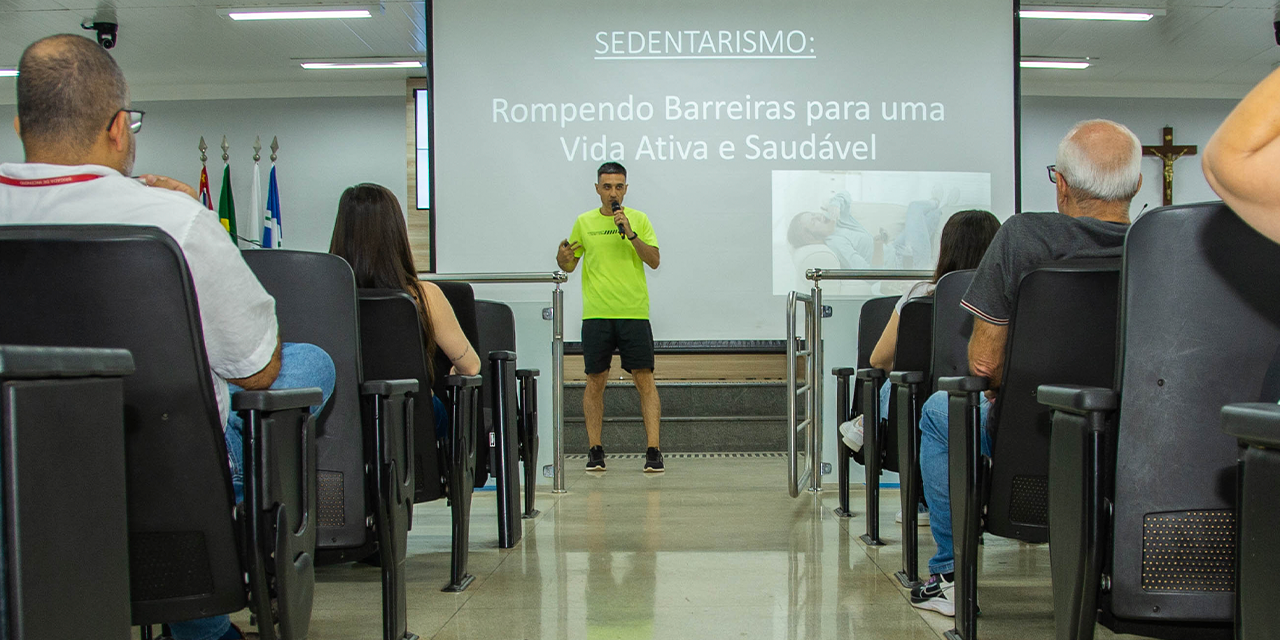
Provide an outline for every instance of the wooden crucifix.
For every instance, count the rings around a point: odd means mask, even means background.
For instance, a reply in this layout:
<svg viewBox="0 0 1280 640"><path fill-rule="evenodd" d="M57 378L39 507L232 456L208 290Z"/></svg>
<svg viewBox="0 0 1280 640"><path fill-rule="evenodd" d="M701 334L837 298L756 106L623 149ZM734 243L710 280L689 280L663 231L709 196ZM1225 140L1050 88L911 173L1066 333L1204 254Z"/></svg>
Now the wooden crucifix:
<svg viewBox="0 0 1280 640"><path fill-rule="evenodd" d="M1196 155L1198 146L1192 145L1173 145L1173 131L1172 127L1165 126L1163 130L1163 144L1156 146L1142 146L1143 156L1154 156L1160 158L1163 164L1163 206L1172 205L1173 195L1173 171L1174 161L1186 155Z"/></svg>

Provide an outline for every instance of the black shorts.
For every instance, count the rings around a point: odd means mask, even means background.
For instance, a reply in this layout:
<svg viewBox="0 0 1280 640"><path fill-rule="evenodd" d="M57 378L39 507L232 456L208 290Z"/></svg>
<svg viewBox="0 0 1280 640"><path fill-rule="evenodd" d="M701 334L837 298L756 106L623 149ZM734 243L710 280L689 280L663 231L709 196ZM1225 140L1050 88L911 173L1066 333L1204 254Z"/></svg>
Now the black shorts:
<svg viewBox="0 0 1280 640"><path fill-rule="evenodd" d="M582 344L586 374L590 375L607 372L610 368L612 356L616 348L621 354L622 368L628 372L654 368L654 345L650 322L645 319L584 319L582 327Z"/></svg>

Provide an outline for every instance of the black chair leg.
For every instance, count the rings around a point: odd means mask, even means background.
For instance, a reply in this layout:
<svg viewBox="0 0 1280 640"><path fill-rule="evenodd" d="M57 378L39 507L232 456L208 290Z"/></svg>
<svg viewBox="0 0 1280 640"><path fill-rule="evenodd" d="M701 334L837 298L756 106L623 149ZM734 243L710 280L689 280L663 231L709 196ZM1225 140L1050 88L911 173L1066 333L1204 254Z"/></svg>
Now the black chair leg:
<svg viewBox="0 0 1280 640"><path fill-rule="evenodd" d="M949 395L949 471L955 575L955 583L953 591L955 608L955 628L944 634L948 640L977 640L977 593L977 557L980 522L981 498L980 494L981 452L980 391Z"/></svg>
<svg viewBox="0 0 1280 640"><path fill-rule="evenodd" d="M476 440L478 436L479 376L450 376L448 380L450 400L452 405L453 432L449 484L449 499L452 512L451 582L442 590L448 592L462 592L475 580L468 572L470 515L476 464Z"/></svg>
<svg viewBox="0 0 1280 640"><path fill-rule="evenodd" d="M859 378L862 385L863 415L863 454L865 477L866 531L860 538L866 546L884 546L885 544L880 538L879 516L881 463L880 422L880 393L883 380L883 371L879 377Z"/></svg>
<svg viewBox="0 0 1280 640"><path fill-rule="evenodd" d="M517 371L520 398L518 431L519 435L520 457L524 464L523 470L524 484L524 508L521 519L534 519L540 512L535 508L536 490L538 475L538 454L539 448L537 402L537 382L538 370L522 369Z"/></svg>
<svg viewBox="0 0 1280 640"><path fill-rule="evenodd" d="M920 392L918 384L896 385L898 414L896 427L899 431L900 501L902 512L902 526L903 568L894 575L904 587L911 588L921 584L918 568L919 561L918 522L918 505L920 501L921 486L919 465L920 445L919 419L920 415Z"/></svg>
<svg viewBox="0 0 1280 640"><path fill-rule="evenodd" d="M849 495L850 485L850 468L852 452L844 443L843 438L837 437L837 459L838 499L839 505L834 511L835 515L842 517L853 517L850 507ZM837 426L852 418L852 413L850 399L850 379L853 369L839 368L832 371L836 378Z"/></svg>
<svg viewBox="0 0 1280 640"><path fill-rule="evenodd" d="M1102 566L1103 545L1109 530L1109 521L1106 511L1106 477L1103 468L1107 459L1105 432L1090 429L1089 423L1103 420L1100 416L1087 416L1054 411L1050 439L1049 480L1050 492L1049 517L1053 547L1050 559L1053 589L1056 636L1057 640L1092 640L1095 631Z"/></svg>

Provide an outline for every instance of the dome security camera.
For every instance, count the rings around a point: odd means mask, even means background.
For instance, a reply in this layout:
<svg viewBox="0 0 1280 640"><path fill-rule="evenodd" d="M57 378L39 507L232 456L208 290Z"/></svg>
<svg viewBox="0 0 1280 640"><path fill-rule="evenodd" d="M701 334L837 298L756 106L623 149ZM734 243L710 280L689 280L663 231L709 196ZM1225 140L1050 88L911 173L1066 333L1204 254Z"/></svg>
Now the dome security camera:
<svg viewBox="0 0 1280 640"><path fill-rule="evenodd" d="M81 25L83 29L96 31L97 35L97 42L105 49L112 49L116 44L118 40L118 32L119 26L116 22L100 21L87 21Z"/></svg>

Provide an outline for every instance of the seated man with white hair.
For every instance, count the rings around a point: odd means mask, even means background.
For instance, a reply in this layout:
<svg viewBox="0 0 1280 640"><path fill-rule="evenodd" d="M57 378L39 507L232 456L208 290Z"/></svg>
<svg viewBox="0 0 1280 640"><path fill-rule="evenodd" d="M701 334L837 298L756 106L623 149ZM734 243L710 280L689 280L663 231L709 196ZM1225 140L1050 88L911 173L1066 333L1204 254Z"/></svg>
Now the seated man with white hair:
<svg viewBox="0 0 1280 640"><path fill-rule="evenodd" d="M990 379L990 386L981 406L981 446L983 455L990 455L990 439L987 429L988 412L1001 384L1004 355L1017 284L1023 275L1047 261L1074 258L1120 257L1128 228L1130 202L1141 186L1141 143L1127 127L1104 119L1080 122L1062 139L1057 152L1057 164L1048 167L1049 178L1057 188L1058 213L1020 213L1005 221L989 246L960 305L976 317L968 351L970 373ZM930 526L938 551L929 561L930 581L912 590L911 605L954 617L952 594L954 557L950 510L948 446L948 393L938 391L925 402L921 415L921 444L920 461L924 492L931 511Z"/></svg>

